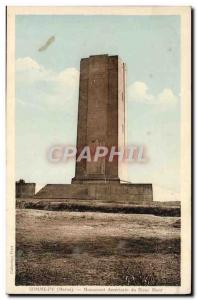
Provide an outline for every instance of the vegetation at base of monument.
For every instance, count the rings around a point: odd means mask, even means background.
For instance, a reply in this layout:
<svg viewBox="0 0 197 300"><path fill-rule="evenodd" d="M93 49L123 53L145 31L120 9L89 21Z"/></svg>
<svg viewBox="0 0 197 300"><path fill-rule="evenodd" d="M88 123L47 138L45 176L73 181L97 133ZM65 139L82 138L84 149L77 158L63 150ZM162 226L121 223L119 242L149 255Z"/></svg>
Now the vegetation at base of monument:
<svg viewBox="0 0 197 300"><path fill-rule="evenodd" d="M130 213L137 214L151 214L161 216L175 216L180 217L180 207L176 203L173 207L172 204L168 206L161 203L161 201L157 206L156 204L150 205L146 205L140 204L142 205L131 204L129 205L125 204L124 206L117 202L118 203L103 203L100 201L61 201L55 200L57 201L44 200L46 199L40 200L33 200L28 201L21 199L17 199L17 207L20 208L33 209L55 211L68 211L91 212L115 213L132 214Z"/></svg>
<svg viewBox="0 0 197 300"><path fill-rule="evenodd" d="M52 211L43 211L27 209L17 209L16 256L16 285L137 285L156 285L180 285L180 218L174 217L161 217L150 215L106 214L105 213Z"/></svg>

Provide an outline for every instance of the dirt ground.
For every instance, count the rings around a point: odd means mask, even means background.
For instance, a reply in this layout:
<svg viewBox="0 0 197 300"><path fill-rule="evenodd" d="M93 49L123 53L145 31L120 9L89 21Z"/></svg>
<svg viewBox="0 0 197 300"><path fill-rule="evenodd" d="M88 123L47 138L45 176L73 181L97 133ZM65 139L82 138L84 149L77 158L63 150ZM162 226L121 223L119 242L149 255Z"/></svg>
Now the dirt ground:
<svg viewBox="0 0 197 300"><path fill-rule="evenodd" d="M180 285L180 217L165 217L141 214L120 214L92 212L79 212L51 211L27 209L17 209L16 214L16 285L170 285L168 286Z"/></svg>

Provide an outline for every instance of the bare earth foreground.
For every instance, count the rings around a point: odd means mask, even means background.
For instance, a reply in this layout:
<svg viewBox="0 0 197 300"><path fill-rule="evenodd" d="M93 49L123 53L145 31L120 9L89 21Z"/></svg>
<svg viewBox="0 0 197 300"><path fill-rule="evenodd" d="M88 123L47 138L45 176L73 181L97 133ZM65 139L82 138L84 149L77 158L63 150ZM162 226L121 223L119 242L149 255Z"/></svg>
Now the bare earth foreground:
<svg viewBox="0 0 197 300"><path fill-rule="evenodd" d="M80 212L52 211L29 209L16 209L16 285L172 285L180 285L180 217L165 217L141 214L127 214L91 212Z"/></svg>

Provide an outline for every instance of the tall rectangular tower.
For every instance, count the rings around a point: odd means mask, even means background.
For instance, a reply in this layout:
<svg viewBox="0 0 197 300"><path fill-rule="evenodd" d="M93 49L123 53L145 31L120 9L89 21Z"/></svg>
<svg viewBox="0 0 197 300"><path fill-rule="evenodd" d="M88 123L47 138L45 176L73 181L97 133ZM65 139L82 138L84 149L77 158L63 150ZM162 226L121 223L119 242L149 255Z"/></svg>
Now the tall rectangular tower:
<svg viewBox="0 0 197 300"><path fill-rule="evenodd" d="M81 59L80 68L80 82L79 93L78 116L77 139L77 147L80 158L85 148L93 150L94 157L94 150L98 146L106 146L110 152L112 147L117 152L126 146L126 132L127 134L126 123L125 78L125 65L118 56L98 55L87 58ZM111 162L108 158L100 158L94 162L93 156L89 162L87 154L84 159L76 161L76 165L75 176L72 180L72 184L48 184L37 193L35 198L58 199L98 200L107 201L124 201L127 203L149 203L153 201L152 184L131 184L123 182L128 181L125 172L127 166L116 157Z"/></svg>
<svg viewBox="0 0 197 300"><path fill-rule="evenodd" d="M78 116L77 141L77 148L79 152L87 145L93 152L96 146L106 146L110 150L112 146L116 147L116 152L125 145L126 118L125 109L125 65L118 56L97 55L87 58L81 59L80 68L80 82L79 93ZM92 160L83 159L76 163L75 178L73 178L73 182L77 183L86 182L100 182L107 181L120 182L120 166L117 157L112 162L108 161L108 159L100 158L96 162Z"/></svg>

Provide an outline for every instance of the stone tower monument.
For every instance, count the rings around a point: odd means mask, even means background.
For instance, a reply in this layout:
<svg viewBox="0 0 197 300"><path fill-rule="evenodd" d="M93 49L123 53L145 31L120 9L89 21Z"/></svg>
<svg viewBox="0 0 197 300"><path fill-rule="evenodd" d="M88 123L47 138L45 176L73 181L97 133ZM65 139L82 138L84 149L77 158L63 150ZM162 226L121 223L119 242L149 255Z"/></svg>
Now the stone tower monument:
<svg viewBox="0 0 197 300"><path fill-rule="evenodd" d="M125 65L118 56L98 55L82 58L80 65L80 83L78 113L77 142L77 148L79 151L85 147L92 149L103 146L108 148L115 147L117 151L126 145L126 121L125 76ZM124 201L124 203L149 203L153 201L152 184L136 184L120 183L124 178L124 168L120 160L116 159L111 160L99 158L98 161L84 159L76 162L75 176L72 180L72 184L48 184L35 195L35 198L52 199L71 199L86 200L119 201Z"/></svg>
<svg viewBox="0 0 197 300"><path fill-rule="evenodd" d="M116 150L125 146L125 125L126 121L125 104L125 65L118 56L96 55L81 60L80 69L80 82L79 93L78 116L77 139L77 149L79 150L87 145L90 149L94 149L98 146L105 146L110 150L112 146L116 146ZM82 160L76 163L76 172L75 177L72 182L78 183L83 182L94 182L113 181L120 182L120 164L116 158L111 163L106 159L99 158L97 162L93 161Z"/></svg>

